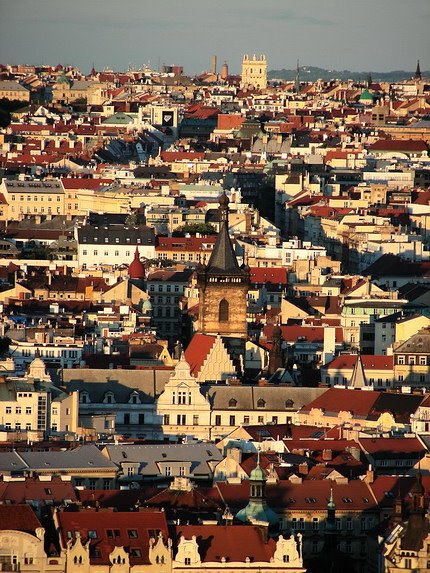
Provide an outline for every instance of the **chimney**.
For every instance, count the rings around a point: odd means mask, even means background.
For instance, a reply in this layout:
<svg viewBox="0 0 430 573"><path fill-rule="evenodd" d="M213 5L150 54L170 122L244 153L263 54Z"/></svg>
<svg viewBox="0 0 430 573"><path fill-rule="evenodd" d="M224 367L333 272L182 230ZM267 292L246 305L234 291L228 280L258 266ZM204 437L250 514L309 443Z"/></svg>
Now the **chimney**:
<svg viewBox="0 0 430 573"><path fill-rule="evenodd" d="M364 478L364 482L368 484L372 484L374 481L374 471L371 464L370 466L369 464L368 470L367 468L366 474Z"/></svg>
<svg viewBox="0 0 430 573"><path fill-rule="evenodd" d="M304 462L304 463L299 464L298 469L300 474L305 475L307 475L309 471L309 469L308 464Z"/></svg>
<svg viewBox="0 0 430 573"><path fill-rule="evenodd" d="M322 453L322 460L325 461L331 461L332 459L332 450L330 449L324 449Z"/></svg>
<svg viewBox="0 0 430 573"><path fill-rule="evenodd" d="M235 460L239 465L242 461L242 451L240 448L232 447L233 448L228 448L226 453L226 457Z"/></svg>

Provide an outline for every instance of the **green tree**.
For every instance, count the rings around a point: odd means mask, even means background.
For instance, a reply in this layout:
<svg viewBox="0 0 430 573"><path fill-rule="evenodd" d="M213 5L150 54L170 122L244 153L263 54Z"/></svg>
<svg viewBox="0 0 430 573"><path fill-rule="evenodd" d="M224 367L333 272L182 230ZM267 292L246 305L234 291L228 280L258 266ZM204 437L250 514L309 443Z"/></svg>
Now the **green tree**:
<svg viewBox="0 0 430 573"><path fill-rule="evenodd" d="M189 223L177 228L174 233L176 235L181 234L185 234L187 233L191 235L195 235L198 233L204 235L213 235L217 234L217 232L213 225L205 223Z"/></svg>

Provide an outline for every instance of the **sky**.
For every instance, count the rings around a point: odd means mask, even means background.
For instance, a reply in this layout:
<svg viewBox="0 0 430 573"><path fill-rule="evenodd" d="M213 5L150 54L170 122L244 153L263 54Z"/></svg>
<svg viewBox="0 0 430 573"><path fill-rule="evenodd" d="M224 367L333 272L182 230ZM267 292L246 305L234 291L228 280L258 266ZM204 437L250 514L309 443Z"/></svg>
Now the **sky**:
<svg viewBox="0 0 430 573"><path fill-rule="evenodd" d="M94 63L97 70L108 68L118 70L149 65L156 70L160 63L183 65L185 73L192 75L210 69L211 55L217 55L219 69L225 59L229 65L230 73L239 73L243 54L266 54L269 69L294 68L298 58L301 64L337 70L372 71L414 70L419 58L422 70L430 70L430 0L120 0L0 0L0 63L56 64L75 65L87 74Z"/></svg>

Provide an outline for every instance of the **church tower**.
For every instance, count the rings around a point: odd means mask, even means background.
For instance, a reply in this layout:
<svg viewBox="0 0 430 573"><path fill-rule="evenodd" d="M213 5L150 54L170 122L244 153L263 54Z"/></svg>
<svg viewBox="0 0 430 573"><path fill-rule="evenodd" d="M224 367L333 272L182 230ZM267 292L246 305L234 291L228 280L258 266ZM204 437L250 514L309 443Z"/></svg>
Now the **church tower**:
<svg viewBox="0 0 430 573"><path fill-rule="evenodd" d="M244 340L247 336L247 323L246 319L247 305L247 295L250 280L249 269L245 267L239 267L233 248L228 229L229 200L224 192L219 200L220 231L212 253L207 265L199 267L197 273L197 282L199 290L199 308L198 331L203 334L218 335L225 337L237 338Z"/></svg>
<svg viewBox="0 0 430 573"><path fill-rule="evenodd" d="M251 59L248 55L244 55L242 62L241 87L246 88L266 89L267 85L267 61L265 55L261 55L257 60L255 53Z"/></svg>

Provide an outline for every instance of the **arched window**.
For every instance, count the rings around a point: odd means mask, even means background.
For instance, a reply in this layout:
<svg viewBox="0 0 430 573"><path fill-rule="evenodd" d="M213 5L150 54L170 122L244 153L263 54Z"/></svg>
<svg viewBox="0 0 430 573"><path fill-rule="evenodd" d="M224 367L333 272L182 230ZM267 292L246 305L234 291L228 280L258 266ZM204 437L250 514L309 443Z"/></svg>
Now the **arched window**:
<svg viewBox="0 0 430 573"><path fill-rule="evenodd" d="M229 320L229 304L227 300L223 299L222 299L219 304L219 322L228 322Z"/></svg>

